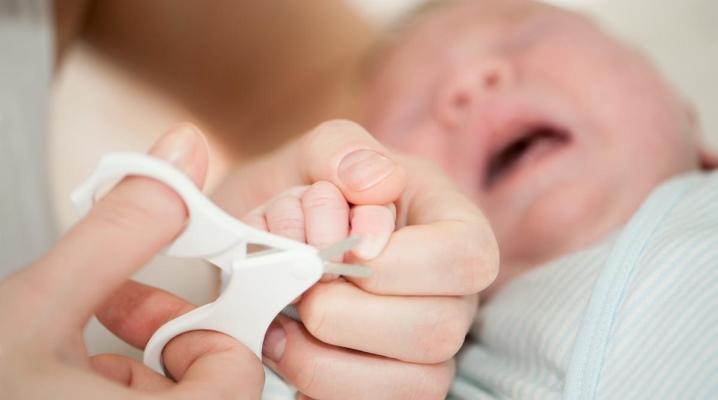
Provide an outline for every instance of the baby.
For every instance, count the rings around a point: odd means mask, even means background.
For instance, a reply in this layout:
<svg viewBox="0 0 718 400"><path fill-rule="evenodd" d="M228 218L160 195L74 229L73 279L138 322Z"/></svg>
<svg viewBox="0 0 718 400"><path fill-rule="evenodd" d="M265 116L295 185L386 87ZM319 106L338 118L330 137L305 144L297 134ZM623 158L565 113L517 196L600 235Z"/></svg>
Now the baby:
<svg viewBox="0 0 718 400"><path fill-rule="evenodd" d="M644 57L608 36L586 18L567 11L529 0L438 1L420 11L375 63L365 102L363 125L381 141L396 149L437 162L486 214L498 239L502 267L495 284L481 294L485 302L458 360L458 372L450 395L457 398L707 398L718 391L718 337L715 292L718 288L718 175L699 172L715 167L717 158L701 147L697 123L689 108ZM307 230L317 217L295 207L291 219L303 219ZM349 219L331 221L343 235L349 230ZM380 231L390 226L390 209L385 210Z"/></svg>

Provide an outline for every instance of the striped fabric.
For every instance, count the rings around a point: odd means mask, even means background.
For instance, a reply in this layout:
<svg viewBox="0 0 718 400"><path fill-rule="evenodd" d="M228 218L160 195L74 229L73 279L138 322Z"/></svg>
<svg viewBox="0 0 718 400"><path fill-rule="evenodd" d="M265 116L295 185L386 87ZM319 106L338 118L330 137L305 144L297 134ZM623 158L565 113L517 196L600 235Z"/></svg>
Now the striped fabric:
<svg viewBox="0 0 718 400"><path fill-rule="evenodd" d="M718 399L718 173L709 175L691 174L668 182L655 191L621 232L616 233L596 246L534 270L515 280L480 311L472 331L473 340L465 345L459 357L457 378L452 386L450 398L473 399Z"/></svg>
<svg viewBox="0 0 718 400"><path fill-rule="evenodd" d="M296 390L270 369L265 366L265 382L261 400L292 400L296 398Z"/></svg>

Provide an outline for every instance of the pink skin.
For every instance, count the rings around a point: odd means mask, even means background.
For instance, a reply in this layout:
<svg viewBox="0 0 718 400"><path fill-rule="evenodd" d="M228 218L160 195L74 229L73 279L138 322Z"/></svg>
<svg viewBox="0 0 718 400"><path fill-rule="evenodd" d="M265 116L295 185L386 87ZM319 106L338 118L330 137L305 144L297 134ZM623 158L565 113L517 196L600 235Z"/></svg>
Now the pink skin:
<svg viewBox="0 0 718 400"><path fill-rule="evenodd" d="M379 65L367 97L364 123L368 130L390 147L439 162L465 193L480 206L492 224L501 250L501 272L488 294L527 269L589 245L624 224L652 189L667 178L699 167L701 158L694 120L682 101L645 59L600 31L593 23L575 14L529 0L481 0L460 2L436 9L429 19L420 20Z"/></svg>
<svg viewBox="0 0 718 400"><path fill-rule="evenodd" d="M394 205L350 205L336 186L329 182L321 181L309 186L300 186L288 190L270 200L244 217L243 222L263 230L309 244L320 249L326 248L352 235L362 238L361 243L350 253L361 260L371 260L380 254L395 228L396 212Z"/></svg>
<svg viewBox="0 0 718 400"><path fill-rule="evenodd" d="M362 238L360 244L350 252L358 260L369 260L375 258L383 250L395 228L396 214L395 206L361 205L349 206L339 189L330 182L321 181L309 186L300 186L287 190L246 215L242 220L253 227L314 246L319 249L326 248L352 235ZM326 273L322 278L323 283L338 278ZM301 299L301 295L291 303L296 303ZM343 262L341 258L335 262Z"/></svg>

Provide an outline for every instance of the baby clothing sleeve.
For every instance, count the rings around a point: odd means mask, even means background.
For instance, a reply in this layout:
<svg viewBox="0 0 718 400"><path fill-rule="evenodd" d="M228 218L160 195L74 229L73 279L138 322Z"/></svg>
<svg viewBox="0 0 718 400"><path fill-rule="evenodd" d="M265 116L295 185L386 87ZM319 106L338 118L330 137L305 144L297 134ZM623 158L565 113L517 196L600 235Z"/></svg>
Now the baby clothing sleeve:
<svg viewBox="0 0 718 400"><path fill-rule="evenodd" d="M709 399L718 396L718 275L718 174L707 177L693 176L664 189L651 199L655 207L645 207L637 218L644 220L632 226L634 238L645 236L645 240L634 243L635 248L627 248L614 259L620 268L630 268L631 261L635 256L636 263L622 290L616 290L616 302L596 302L595 307L605 307L606 322L602 328L610 330L603 341L593 341L593 379L577 380L578 376L569 376L576 392L566 390L566 398L627 399ZM589 351L590 340L584 340L577 345L577 351ZM600 340L602 334L594 334ZM577 364L575 370L583 368Z"/></svg>

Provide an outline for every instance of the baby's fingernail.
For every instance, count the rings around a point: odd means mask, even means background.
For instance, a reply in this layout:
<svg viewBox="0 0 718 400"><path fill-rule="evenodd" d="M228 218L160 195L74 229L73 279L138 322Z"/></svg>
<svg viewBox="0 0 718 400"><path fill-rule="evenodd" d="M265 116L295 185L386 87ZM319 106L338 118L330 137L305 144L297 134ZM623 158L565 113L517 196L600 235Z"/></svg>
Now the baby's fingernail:
<svg viewBox="0 0 718 400"><path fill-rule="evenodd" d="M340 164L338 174L339 178L351 189L357 191L362 191L370 188L375 185L394 171L398 167L393 161L374 151L365 149L355 151L347 155Z"/></svg>
<svg viewBox="0 0 718 400"><path fill-rule="evenodd" d="M155 144L150 151L149 154L169 162L181 170L188 172L187 169L191 168L197 143L199 143L202 139L198 131L190 125L182 124L171 129L162 136Z"/></svg>
<svg viewBox="0 0 718 400"><path fill-rule="evenodd" d="M386 235L374 236L363 236L360 243L351 251L359 258L366 260L371 260L379 256L384 249L392 233L387 233Z"/></svg>
<svg viewBox="0 0 718 400"><path fill-rule="evenodd" d="M286 344L286 334L282 325L278 322L274 321L270 325L265 336L263 347L263 355L274 362L279 362L283 355Z"/></svg>

